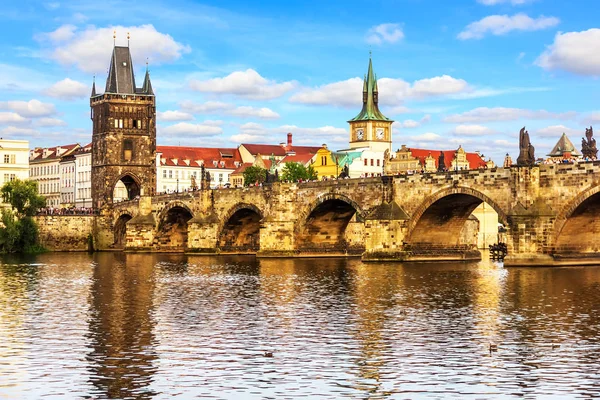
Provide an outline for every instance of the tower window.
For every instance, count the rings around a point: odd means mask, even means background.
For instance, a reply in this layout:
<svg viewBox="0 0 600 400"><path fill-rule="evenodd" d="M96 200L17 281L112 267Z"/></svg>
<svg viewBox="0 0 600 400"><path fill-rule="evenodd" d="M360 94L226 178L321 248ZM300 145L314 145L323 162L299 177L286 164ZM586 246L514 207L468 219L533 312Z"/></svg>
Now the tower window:
<svg viewBox="0 0 600 400"><path fill-rule="evenodd" d="M123 160L126 161L131 161L133 157L133 142L130 140L124 140L123 145Z"/></svg>

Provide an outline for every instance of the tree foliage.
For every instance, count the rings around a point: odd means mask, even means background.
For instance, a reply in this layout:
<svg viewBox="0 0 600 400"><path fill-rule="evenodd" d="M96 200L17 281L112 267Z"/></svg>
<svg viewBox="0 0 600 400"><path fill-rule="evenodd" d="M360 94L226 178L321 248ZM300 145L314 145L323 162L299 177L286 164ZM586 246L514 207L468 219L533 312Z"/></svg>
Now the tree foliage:
<svg viewBox="0 0 600 400"><path fill-rule="evenodd" d="M256 166L250 166L243 171L244 184L245 186L252 185L259 183L259 184L264 182L266 178L266 169Z"/></svg>
<svg viewBox="0 0 600 400"><path fill-rule="evenodd" d="M302 164L297 162L287 162L284 166L282 171L281 180L289 182L296 182L302 180L302 181L313 180L317 179L317 173L312 166L306 167Z"/></svg>
<svg viewBox="0 0 600 400"><path fill-rule="evenodd" d="M37 225L33 219L33 217L39 209L45 206L45 198L39 195L37 189L37 183L33 181L27 181L15 180L5 183L0 190L1 191L4 202L10 204L11 208L4 208L1 213L2 221L2 227L0 227L0 252L26 252L39 251L40 248L37 243L39 234Z"/></svg>

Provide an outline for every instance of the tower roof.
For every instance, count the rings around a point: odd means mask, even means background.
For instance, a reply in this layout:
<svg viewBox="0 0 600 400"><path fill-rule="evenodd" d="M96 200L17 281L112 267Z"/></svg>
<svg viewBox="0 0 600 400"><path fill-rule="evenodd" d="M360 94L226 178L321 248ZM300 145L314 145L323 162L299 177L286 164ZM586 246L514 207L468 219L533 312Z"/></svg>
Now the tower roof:
<svg viewBox="0 0 600 400"><path fill-rule="evenodd" d="M547 156L554 157L563 157L564 153L569 153L573 156L579 156L581 155L579 151L577 151L572 143L564 132L552 150Z"/></svg>
<svg viewBox="0 0 600 400"><path fill-rule="evenodd" d="M136 89L133 66L129 47L114 46L110 67L105 90L106 93L128 94L136 94Z"/></svg>
<svg viewBox="0 0 600 400"><path fill-rule="evenodd" d="M147 68L146 72L143 85L141 91L142 93L150 95L154 95L154 94L150 78L150 74Z"/></svg>
<svg viewBox="0 0 600 400"><path fill-rule="evenodd" d="M368 73L364 79L363 90L363 106L361 112L354 118L349 121L377 120L382 121L392 121L382 114L378 107L378 91L377 78L373 70L371 57L369 61Z"/></svg>

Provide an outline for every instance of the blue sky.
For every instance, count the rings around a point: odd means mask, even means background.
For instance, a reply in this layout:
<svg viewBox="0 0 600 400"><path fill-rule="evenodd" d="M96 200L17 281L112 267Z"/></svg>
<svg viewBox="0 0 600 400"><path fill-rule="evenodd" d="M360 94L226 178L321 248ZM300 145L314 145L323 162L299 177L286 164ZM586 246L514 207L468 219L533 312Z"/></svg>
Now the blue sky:
<svg viewBox="0 0 600 400"><path fill-rule="evenodd" d="M441 0L329 1L318 2L294 1L126 1L27 1L4 3L0 26L0 137L28 139L31 147L91 141L89 96L94 75L100 92L104 87L113 41L113 29L117 30L117 45L126 45L129 31L138 87L142 82L147 59L157 99L158 119L158 145L234 146L240 143L280 143L292 131L295 144L327 144L333 149L348 147L348 121L360 111L362 81L371 51L380 91L380 109L394 121L394 149L401 146L451 150L461 145L468 151L479 151L501 164L505 153L518 156L518 131L526 125L538 157L546 155L564 131L578 148L586 127L600 121L600 106L598 102L600 67L600 13L594 1L582 0L572 3L556 0Z"/></svg>

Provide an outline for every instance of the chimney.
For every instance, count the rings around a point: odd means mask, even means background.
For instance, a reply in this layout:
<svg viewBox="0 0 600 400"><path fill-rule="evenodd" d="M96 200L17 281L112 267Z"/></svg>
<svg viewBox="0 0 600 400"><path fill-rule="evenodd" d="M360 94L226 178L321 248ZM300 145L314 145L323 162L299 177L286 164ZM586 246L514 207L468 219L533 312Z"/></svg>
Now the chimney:
<svg viewBox="0 0 600 400"><path fill-rule="evenodd" d="M292 145L292 133L287 133L287 144L288 150L291 149Z"/></svg>

